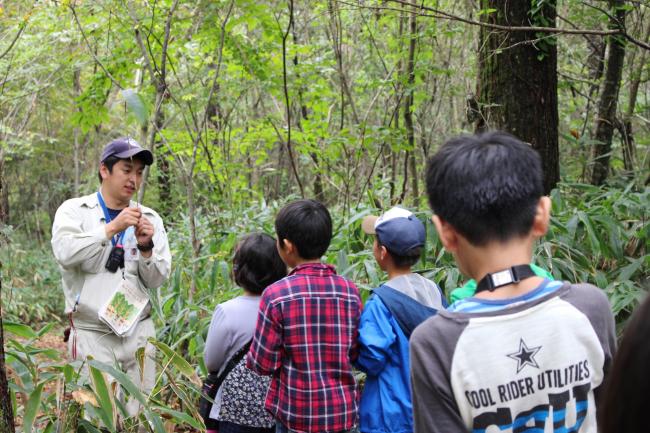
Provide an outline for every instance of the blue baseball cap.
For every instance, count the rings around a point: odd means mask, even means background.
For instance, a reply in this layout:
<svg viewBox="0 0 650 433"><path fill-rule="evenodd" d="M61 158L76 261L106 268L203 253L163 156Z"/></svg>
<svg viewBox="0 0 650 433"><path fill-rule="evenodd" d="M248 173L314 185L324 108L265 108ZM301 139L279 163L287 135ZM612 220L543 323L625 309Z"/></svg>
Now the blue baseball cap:
<svg viewBox="0 0 650 433"><path fill-rule="evenodd" d="M131 138L123 137L114 140L107 144L103 150L100 162L104 162L109 157L114 156L120 159L126 159L137 156L146 165L151 165L153 162L153 155L149 150L142 148L138 142Z"/></svg>
<svg viewBox="0 0 650 433"><path fill-rule="evenodd" d="M407 255L409 251L415 248L424 246L425 242L425 228L423 223L411 212L405 209L398 207L394 207L379 216L368 216L363 219L362 224L363 231L369 234L375 234L380 244L384 246L391 252L398 255Z"/></svg>

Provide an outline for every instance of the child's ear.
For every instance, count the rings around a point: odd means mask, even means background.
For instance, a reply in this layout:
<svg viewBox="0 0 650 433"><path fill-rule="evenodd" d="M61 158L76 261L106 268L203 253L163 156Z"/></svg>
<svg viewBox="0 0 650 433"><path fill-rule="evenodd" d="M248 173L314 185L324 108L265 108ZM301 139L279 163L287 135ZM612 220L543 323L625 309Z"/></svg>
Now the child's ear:
<svg viewBox="0 0 650 433"><path fill-rule="evenodd" d="M432 215L432 220L442 244L445 249L450 252L455 252L458 246L459 239L456 230L448 223L436 215Z"/></svg>
<svg viewBox="0 0 650 433"><path fill-rule="evenodd" d="M550 222L551 202L550 198L547 196L542 196L537 205L536 211L532 227L531 234L536 238L542 237L546 234Z"/></svg>
<svg viewBox="0 0 650 433"><path fill-rule="evenodd" d="M388 251L386 247L382 245L379 248L379 256L382 261L384 261L386 258L388 254Z"/></svg>
<svg viewBox="0 0 650 433"><path fill-rule="evenodd" d="M282 242L281 246L284 252L288 254L292 254L296 249L295 245L289 240L287 239L282 239L281 242Z"/></svg>

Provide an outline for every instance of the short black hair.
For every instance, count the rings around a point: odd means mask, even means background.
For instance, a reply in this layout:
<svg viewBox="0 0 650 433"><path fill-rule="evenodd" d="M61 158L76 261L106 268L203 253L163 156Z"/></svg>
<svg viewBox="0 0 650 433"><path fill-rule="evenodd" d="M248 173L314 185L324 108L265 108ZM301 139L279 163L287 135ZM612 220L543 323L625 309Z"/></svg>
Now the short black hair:
<svg viewBox="0 0 650 433"><path fill-rule="evenodd" d="M392 259L394 264L397 268L402 268L411 267L419 260L422 251L422 247L416 247L409 250L406 254L400 255L393 252L387 247L378 240L378 244L385 247Z"/></svg>
<svg viewBox="0 0 650 433"><path fill-rule="evenodd" d="M278 253L275 240L273 237L263 233L253 233L242 238L237 244L233 258L233 276L237 285L254 294L261 294L266 287L275 282L283 278L287 275L287 268Z"/></svg>
<svg viewBox="0 0 650 433"><path fill-rule="evenodd" d="M329 212L323 204L315 200L309 199L303 199L288 204L281 209L275 220L275 228L280 247L283 248L282 240L287 239L296 246L299 256L304 259L318 259L327 251L332 237L332 220Z"/></svg>
<svg viewBox="0 0 650 433"><path fill-rule="evenodd" d="M494 131L477 135L463 136L447 141L428 162L426 170L426 189L430 205L435 214L450 224L474 245L481 246L493 240L506 241L516 236L522 236L528 233L532 227L538 202L543 193L543 172L539 155L531 146L505 132Z"/></svg>
<svg viewBox="0 0 650 433"><path fill-rule="evenodd" d="M99 164L104 164L107 168L110 174L111 173L115 164L121 160L125 160L129 161L136 160L141 161L145 165L143 159L138 156L135 156L131 158L119 158L114 155L108 157L103 161ZM98 176L100 184L102 183L103 179L99 170L98 171Z"/></svg>
<svg viewBox="0 0 650 433"><path fill-rule="evenodd" d="M99 165L104 164L107 168L110 174L111 173L115 164L121 159L113 155L108 157L103 161ZM98 174L99 182L102 183L103 179L101 175L101 173L98 169Z"/></svg>

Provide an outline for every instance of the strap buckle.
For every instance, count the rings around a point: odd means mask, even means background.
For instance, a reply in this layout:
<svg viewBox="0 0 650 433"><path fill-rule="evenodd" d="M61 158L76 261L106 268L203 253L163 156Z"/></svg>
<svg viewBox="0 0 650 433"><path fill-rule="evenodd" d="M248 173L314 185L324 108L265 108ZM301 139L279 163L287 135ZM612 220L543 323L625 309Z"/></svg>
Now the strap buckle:
<svg viewBox="0 0 650 433"><path fill-rule="evenodd" d="M488 290L491 291L495 290L498 287L514 283L519 282L519 280L515 275L511 268L505 270L497 272L492 274L488 274L489 278L489 286Z"/></svg>
<svg viewBox="0 0 650 433"><path fill-rule="evenodd" d="M511 284L520 282L522 280L536 275L529 264L525 265L521 265L513 266L504 270L492 273L489 273L478 282L476 293L486 290L491 292L500 287Z"/></svg>

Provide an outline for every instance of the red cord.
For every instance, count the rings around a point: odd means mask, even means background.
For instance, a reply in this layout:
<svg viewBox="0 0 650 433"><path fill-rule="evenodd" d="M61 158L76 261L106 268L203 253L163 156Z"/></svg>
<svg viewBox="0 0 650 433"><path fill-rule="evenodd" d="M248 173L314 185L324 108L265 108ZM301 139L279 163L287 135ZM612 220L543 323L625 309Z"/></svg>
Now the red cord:
<svg viewBox="0 0 650 433"><path fill-rule="evenodd" d="M77 352L76 329L73 322L72 317L72 312L68 313L68 314L72 337L72 359L76 361Z"/></svg>

